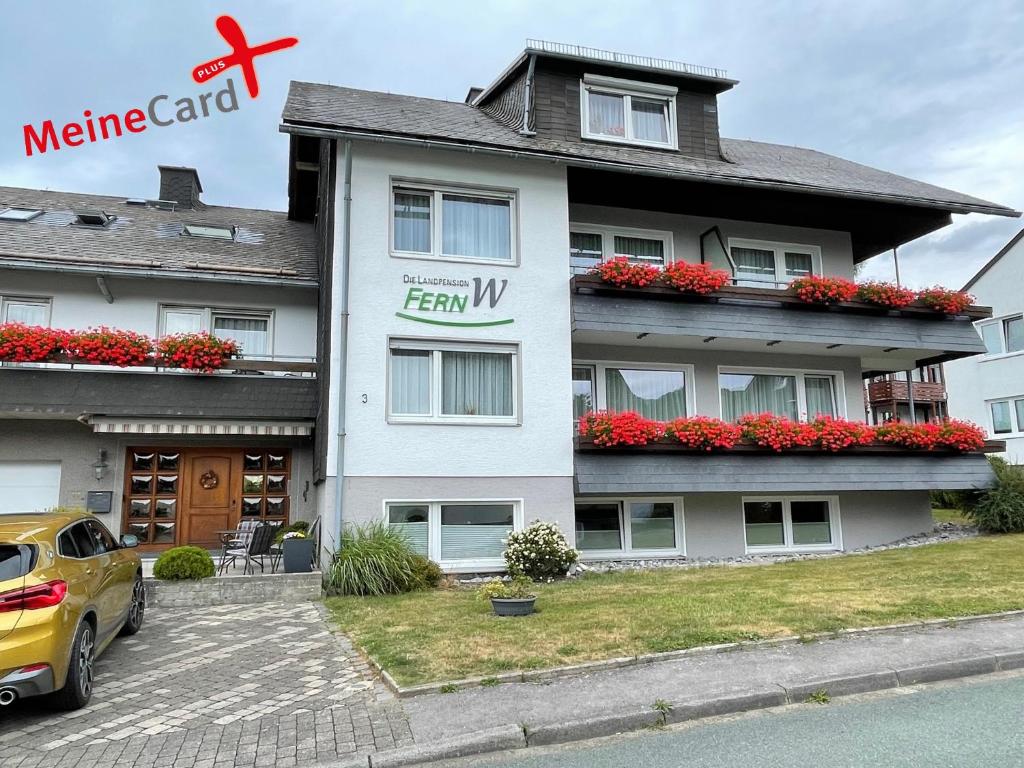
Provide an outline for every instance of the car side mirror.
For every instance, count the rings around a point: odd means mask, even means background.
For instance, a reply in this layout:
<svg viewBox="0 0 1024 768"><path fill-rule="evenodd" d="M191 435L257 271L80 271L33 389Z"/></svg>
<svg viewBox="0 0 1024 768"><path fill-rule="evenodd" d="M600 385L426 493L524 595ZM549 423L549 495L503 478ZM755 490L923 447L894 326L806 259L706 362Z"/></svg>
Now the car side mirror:
<svg viewBox="0 0 1024 768"><path fill-rule="evenodd" d="M139 546L139 541L137 536L130 534L125 534L121 536L120 543L122 547L129 548L133 548Z"/></svg>

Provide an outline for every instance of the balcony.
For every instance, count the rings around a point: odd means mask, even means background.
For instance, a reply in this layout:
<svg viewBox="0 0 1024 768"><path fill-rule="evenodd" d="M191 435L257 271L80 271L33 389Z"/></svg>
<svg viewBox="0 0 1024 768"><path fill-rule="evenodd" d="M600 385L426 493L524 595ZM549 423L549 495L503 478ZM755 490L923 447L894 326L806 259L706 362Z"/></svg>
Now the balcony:
<svg viewBox="0 0 1024 768"><path fill-rule="evenodd" d="M965 490L989 487L995 479L984 453L1005 450L1003 441L988 441L981 452L923 451L900 450L887 446L861 446L834 453L813 449L792 449L779 453L754 446L739 445L720 452L700 452L677 445L652 444L622 448L599 447L582 438L577 441L574 465L576 493L583 496L655 495L706 492L759 493L937 490Z"/></svg>
<svg viewBox="0 0 1024 768"><path fill-rule="evenodd" d="M0 418L39 418L88 420L96 426L95 419L212 419L267 423L288 423L304 429L316 416L318 393L316 363L307 358L303 360L229 359L218 372L206 375L154 367L113 368L58 360L44 363L3 363L0 368Z"/></svg>
<svg viewBox="0 0 1024 768"><path fill-rule="evenodd" d="M991 308L975 306L956 316L947 316L917 304L897 311L857 301L830 305L808 304L788 291L765 288L727 286L708 296L682 293L670 287L654 285L642 288L617 288L592 275L576 275L570 278L573 341L579 343L634 346L640 343L654 347L824 355L860 358L865 371L898 371L981 353L985 350L972 322L991 316Z"/></svg>
<svg viewBox="0 0 1024 768"><path fill-rule="evenodd" d="M899 402L909 402L908 381L894 381L890 379L882 381L871 381L868 385L868 399L870 403ZM947 398L944 384L929 382L913 382L913 396L915 403L925 403L944 402Z"/></svg>

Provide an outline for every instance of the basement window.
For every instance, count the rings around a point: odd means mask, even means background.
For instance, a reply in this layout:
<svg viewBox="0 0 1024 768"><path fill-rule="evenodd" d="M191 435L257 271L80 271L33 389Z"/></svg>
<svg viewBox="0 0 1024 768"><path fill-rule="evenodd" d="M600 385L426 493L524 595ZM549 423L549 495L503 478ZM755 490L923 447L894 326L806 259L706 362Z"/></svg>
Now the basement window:
<svg viewBox="0 0 1024 768"><path fill-rule="evenodd" d="M184 227L183 234L193 237L228 240L234 240L235 230L235 226L227 227L223 227L189 224Z"/></svg>
<svg viewBox="0 0 1024 768"><path fill-rule="evenodd" d="M42 210L37 209L17 208L6 208L0 212L0 220L11 221L29 221L42 214Z"/></svg>
<svg viewBox="0 0 1024 768"><path fill-rule="evenodd" d="M102 211L89 209L90 210L81 210L73 211L75 216L74 223L80 225L99 227L104 227L116 218L109 215Z"/></svg>

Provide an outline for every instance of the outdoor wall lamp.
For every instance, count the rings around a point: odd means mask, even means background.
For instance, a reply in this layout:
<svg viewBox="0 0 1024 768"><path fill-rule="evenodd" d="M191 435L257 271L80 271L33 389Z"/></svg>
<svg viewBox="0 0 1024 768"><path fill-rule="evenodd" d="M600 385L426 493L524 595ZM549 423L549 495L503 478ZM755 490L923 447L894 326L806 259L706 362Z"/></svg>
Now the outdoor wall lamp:
<svg viewBox="0 0 1024 768"><path fill-rule="evenodd" d="M102 480L109 466L107 462L107 449L99 449L97 461L92 464L96 480Z"/></svg>

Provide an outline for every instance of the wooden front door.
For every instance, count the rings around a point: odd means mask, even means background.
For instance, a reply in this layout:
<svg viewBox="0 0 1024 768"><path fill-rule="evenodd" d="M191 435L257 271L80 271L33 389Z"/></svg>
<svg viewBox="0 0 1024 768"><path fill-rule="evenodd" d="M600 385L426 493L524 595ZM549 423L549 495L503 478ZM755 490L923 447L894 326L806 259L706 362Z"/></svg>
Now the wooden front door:
<svg viewBox="0 0 1024 768"><path fill-rule="evenodd" d="M180 523L179 542L211 549L217 548L220 544L218 532L235 528L239 518L237 489L240 483L242 456L241 449L193 449L183 452L182 491L180 501Z"/></svg>

